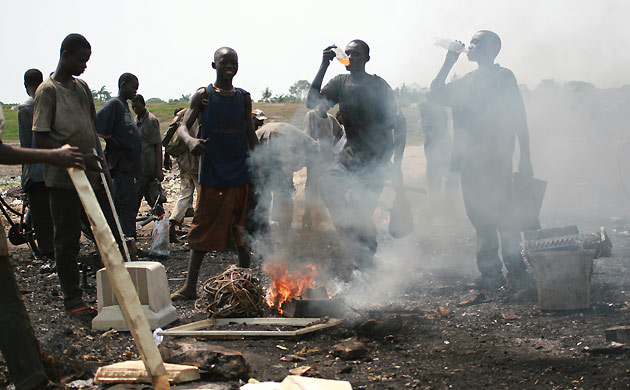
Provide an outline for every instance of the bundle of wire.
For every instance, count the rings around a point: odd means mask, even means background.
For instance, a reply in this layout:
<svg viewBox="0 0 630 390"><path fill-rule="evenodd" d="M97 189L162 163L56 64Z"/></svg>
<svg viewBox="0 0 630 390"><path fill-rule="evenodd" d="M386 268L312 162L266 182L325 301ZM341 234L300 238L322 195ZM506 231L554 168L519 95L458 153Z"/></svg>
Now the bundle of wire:
<svg viewBox="0 0 630 390"><path fill-rule="evenodd" d="M195 303L195 307L198 311L207 312L211 318L228 317L228 318L249 317L259 317L265 315L268 310L262 285L259 279L253 275L250 269L240 268L232 264L223 272L209 279L203 284L202 291L198 299Z"/></svg>

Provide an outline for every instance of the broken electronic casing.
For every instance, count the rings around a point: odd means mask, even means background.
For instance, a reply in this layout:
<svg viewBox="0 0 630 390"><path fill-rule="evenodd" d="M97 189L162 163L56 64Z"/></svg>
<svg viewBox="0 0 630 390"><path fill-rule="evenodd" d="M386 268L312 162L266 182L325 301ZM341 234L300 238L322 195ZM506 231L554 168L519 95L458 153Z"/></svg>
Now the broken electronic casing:
<svg viewBox="0 0 630 390"><path fill-rule="evenodd" d="M344 303L340 298L329 298L325 287L320 287L315 289L306 289L304 295L295 297L285 302L282 306L283 316L296 318L299 317L343 317Z"/></svg>
<svg viewBox="0 0 630 390"><path fill-rule="evenodd" d="M599 233L581 237L576 226L566 226L539 230L522 233L524 254L529 263L533 266L537 285L539 306L541 310L576 310L589 308L591 303L591 278L594 258L610 256L612 245L603 227Z"/></svg>

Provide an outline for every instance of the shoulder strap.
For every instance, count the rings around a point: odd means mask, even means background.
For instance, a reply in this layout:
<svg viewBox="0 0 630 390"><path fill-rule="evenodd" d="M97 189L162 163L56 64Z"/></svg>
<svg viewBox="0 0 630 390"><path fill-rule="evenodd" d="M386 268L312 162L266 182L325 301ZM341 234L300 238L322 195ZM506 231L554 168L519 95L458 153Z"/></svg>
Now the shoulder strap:
<svg viewBox="0 0 630 390"><path fill-rule="evenodd" d="M202 104L204 107L208 105L209 93L209 91L207 87L202 87L198 89L198 91L201 90L202 102Z"/></svg>

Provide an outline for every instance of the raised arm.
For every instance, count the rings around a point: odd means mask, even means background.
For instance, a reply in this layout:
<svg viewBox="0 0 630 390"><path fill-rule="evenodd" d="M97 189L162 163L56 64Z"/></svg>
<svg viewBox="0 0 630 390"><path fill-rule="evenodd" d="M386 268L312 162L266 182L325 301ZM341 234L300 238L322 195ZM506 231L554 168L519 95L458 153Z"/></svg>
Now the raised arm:
<svg viewBox="0 0 630 390"><path fill-rule="evenodd" d="M452 68L459 58L460 53L448 51L443 64L434 80L432 81L430 90L427 96L428 100L436 102L443 105L450 105L448 101L448 95L446 85L446 79Z"/></svg>
<svg viewBox="0 0 630 390"><path fill-rule="evenodd" d="M322 63L321 61L320 67L313 81L312 82L307 96L306 103L307 108L312 109L321 103L324 103L326 99L321 92L322 82L330 62L335 56L332 46L328 46L323 52Z"/></svg>

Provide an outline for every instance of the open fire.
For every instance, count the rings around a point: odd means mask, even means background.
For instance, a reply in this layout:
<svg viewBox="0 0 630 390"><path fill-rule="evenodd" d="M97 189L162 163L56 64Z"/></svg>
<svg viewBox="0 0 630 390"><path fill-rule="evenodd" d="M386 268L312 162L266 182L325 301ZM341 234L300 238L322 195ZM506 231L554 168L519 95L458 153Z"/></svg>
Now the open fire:
<svg viewBox="0 0 630 390"><path fill-rule="evenodd" d="M267 262L264 268L270 279L270 284L266 299L268 305L280 314L284 314L282 307L284 303L293 298L302 295L307 289L311 289L315 287L315 280L317 276L317 267L312 264L305 265L290 272L287 264L280 262Z"/></svg>

